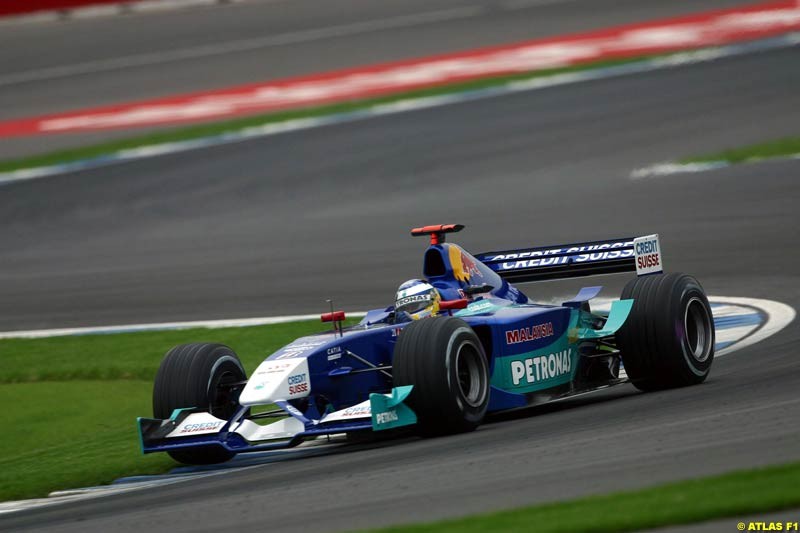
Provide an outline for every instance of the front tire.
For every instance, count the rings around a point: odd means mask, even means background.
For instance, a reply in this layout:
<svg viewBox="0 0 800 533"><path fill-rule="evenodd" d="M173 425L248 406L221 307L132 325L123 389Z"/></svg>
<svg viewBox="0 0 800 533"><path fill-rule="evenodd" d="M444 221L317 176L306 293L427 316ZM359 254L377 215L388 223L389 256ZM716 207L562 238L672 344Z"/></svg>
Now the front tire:
<svg viewBox="0 0 800 533"><path fill-rule="evenodd" d="M206 411L218 418L228 421L239 409L238 396L229 385L246 380L246 373L237 355L229 347L219 344L195 343L176 346L167 353L162 361L155 379L153 394L153 405L154 417L158 419L168 419L175 409L194 408L198 411ZM189 464L211 464L224 462L237 455L219 446L170 451L169 455L178 462Z"/></svg>
<svg viewBox="0 0 800 533"><path fill-rule="evenodd" d="M463 320L451 317L433 317L414 322L405 327L399 337L394 351L393 366L393 377L395 386L410 385L414 387L406 402L417 415L419 428L424 435L437 435L472 431L481 423L487 410L489 397L489 376L487 359L482 346L475 332Z"/></svg>
<svg viewBox="0 0 800 533"><path fill-rule="evenodd" d="M627 283L622 293L622 299L633 299L634 303L628 318L617 334L617 340L626 372L634 385L641 390L648 391L698 384L707 379L714 356L715 332L711 310L705 292L696 279L686 274L673 273L639 277Z"/></svg>

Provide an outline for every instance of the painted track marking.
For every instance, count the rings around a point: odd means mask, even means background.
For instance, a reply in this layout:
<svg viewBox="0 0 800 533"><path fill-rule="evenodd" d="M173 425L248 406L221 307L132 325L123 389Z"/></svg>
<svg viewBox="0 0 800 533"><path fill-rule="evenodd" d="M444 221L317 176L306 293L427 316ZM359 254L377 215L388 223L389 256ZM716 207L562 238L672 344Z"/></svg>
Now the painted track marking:
<svg viewBox="0 0 800 533"><path fill-rule="evenodd" d="M103 130L160 125L174 125L222 119L401 94L416 90L507 75L584 65L600 61L619 60L750 42L759 39L775 38L800 29L800 8L792 1L771 2L625 25L576 34L532 40L445 54L365 66L311 75L264 81L217 90L205 91L42 116L0 121L0 135L9 136ZM249 42L221 48L215 47L213 53L244 48L255 44ZM446 12L445 18L454 16L454 12ZM177 50L177 55L192 55Z"/></svg>
<svg viewBox="0 0 800 533"><path fill-rule="evenodd" d="M753 330L741 338L731 341L727 340L730 344L719 350L715 357L723 356L761 341L777 333L791 323L796 317L796 312L792 307L783 303L769 300L739 297L735 298L729 297L713 297L713 302L744 306L765 313L765 319Z"/></svg>
<svg viewBox="0 0 800 533"><path fill-rule="evenodd" d="M800 160L800 153L783 156L769 157L760 158L756 157L737 163L723 160L694 163L678 163L672 162L658 163L642 168L634 169L630 175L630 179L637 180L669 176L678 174L682 174L706 172L736 165L749 164L749 165L774 161L796 160Z"/></svg>
<svg viewBox="0 0 800 533"><path fill-rule="evenodd" d="M217 329L219 328L256 326L308 320L320 320L320 313L311 315L293 315L273 317L262 317L238 319L227 319L203 321L193 321L109 326L49 329L21 331L0 332L0 339L23 338L43 338L61 336L72 336L129 333L148 331L162 331L201 328ZM362 317L367 313L361 312L346 312L347 316L354 317Z"/></svg>
<svg viewBox="0 0 800 533"><path fill-rule="evenodd" d="M0 172L0 185L88 170L116 164L248 141L275 135L349 123L385 116L475 101L577 83L651 72L664 69L696 64L758 52L792 47L800 44L800 33L793 33L781 37L743 44L676 54L666 57L629 64L517 81L495 87L430 97L412 98L392 103L376 105L366 109L314 118L298 119L252 127L203 138L145 146L69 163L4 172Z"/></svg>

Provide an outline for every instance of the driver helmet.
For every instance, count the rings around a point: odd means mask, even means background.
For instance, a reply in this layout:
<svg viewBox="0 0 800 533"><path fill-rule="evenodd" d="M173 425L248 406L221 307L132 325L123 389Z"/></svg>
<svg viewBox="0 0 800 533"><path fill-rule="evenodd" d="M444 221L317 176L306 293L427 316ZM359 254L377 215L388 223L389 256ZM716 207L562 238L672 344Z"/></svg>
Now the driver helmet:
<svg viewBox="0 0 800 533"><path fill-rule="evenodd" d="M410 315L414 320L434 315L438 312L441 298L436 288L426 281L418 279L412 279L401 284L397 291L395 305L395 313L405 312Z"/></svg>

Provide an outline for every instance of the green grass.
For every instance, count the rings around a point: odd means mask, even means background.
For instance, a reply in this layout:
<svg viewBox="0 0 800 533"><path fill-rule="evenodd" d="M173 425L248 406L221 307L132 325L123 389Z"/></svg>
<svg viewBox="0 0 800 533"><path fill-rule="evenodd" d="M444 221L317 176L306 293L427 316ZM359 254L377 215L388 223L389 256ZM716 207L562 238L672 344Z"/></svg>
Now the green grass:
<svg viewBox="0 0 800 533"><path fill-rule="evenodd" d="M0 339L0 403L5 437L0 440L0 501L43 496L54 490L89 486L107 483L123 476L166 472L177 465L165 454L141 455L135 418L152 414L151 397L153 379L164 353L176 344L199 341L219 342L231 346L241 357L248 374L269 354L298 337L330 328L316 320L282 324L241 328L207 329L103 335L93 335L36 339Z"/></svg>
<svg viewBox="0 0 800 533"><path fill-rule="evenodd" d="M381 104L410 99L488 88L502 85L515 81L566 73L589 69L625 64L652 58L657 56L649 56L622 60L597 62L578 66L556 69L552 69L484 79L395 94L378 98L347 101L342 103L253 116L225 121L215 122L152 133L90 146L5 161L0 162L0 172L8 172L21 169L39 167L95 158L128 149L151 145L195 139L220 135L254 127L291 120L316 117L362 110Z"/></svg>
<svg viewBox="0 0 800 533"><path fill-rule="evenodd" d="M126 475L164 472L177 465L164 454L141 456L135 422L136 416L151 414L151 382L132 381L95 381L49 382L0 385L0 402L3 406L4 439L0 439L0 501L45 496L52 490L90 486L107 483Z"/></svg>
<svg viewBox="0 0 800 533"><path fill-rule="evenodd" d="M800 154L800 137L790 137L738 148L735 148L712 154L691 157L680 160L680 163L690 163L723 161L734 164L739 163L766 159L787 157Z"/></svg>
<svg viewBox="0 0 800 533"><path fill-rule="evenodd" d="M376 530L387 533L457 532L461 533L493 531L535 531L539 533L615 532L634 531L671 525L693 523L712 519L766 513L800 506L800 462L786 465L755 470L741 471L718 476L668 484L642 490L610 494L468 517L456 520L389 528Z"/></svg>

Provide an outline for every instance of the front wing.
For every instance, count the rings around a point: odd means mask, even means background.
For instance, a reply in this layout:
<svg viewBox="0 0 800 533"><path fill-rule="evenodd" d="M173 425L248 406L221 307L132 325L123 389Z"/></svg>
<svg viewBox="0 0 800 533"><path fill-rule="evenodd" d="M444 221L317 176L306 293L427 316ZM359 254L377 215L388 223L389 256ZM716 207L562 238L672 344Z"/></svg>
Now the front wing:
<svg viewBox="0 0 800 533"><path fill-rule="evenodd" d="M229 420L222 420L206 412L197 412L194 408L176 409L168 419L137 418L142 453L166 452L199 447L220 447L233 453L254 452L293 447L306 440L321 436L362 431L378 431L412 425L417 421L415 413L403 402L411 392L412 386L394 387L390 394L371 394L369 399L359 404L326 415L317 420L308 418L287 402L279 401L274 403L287 414L285 418L262 426L244 417L247 411L244 407Z"/></svg>

